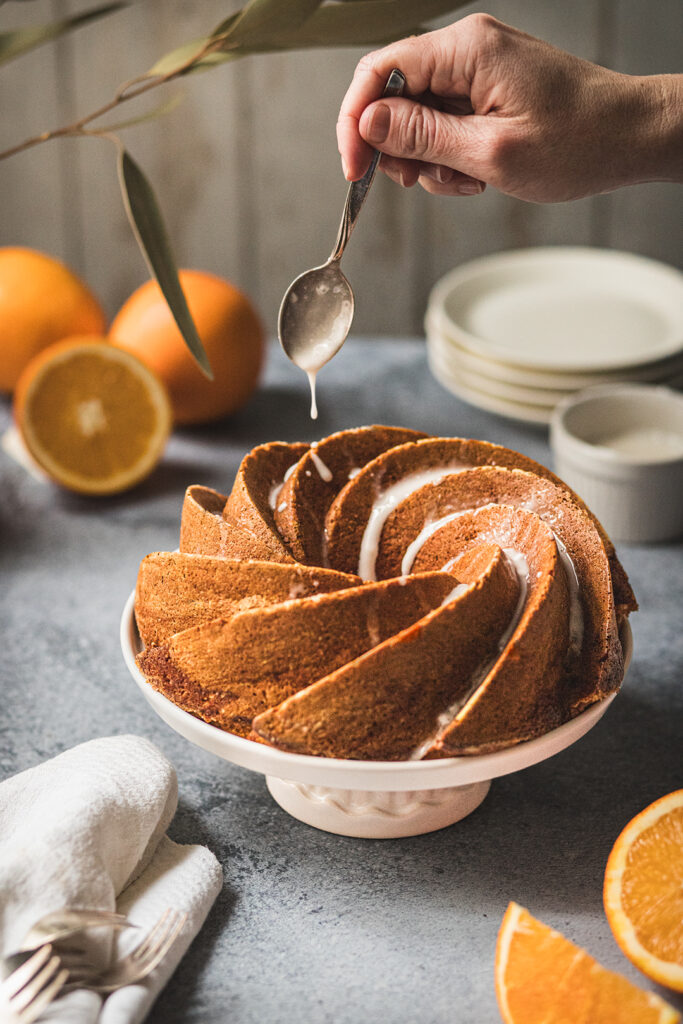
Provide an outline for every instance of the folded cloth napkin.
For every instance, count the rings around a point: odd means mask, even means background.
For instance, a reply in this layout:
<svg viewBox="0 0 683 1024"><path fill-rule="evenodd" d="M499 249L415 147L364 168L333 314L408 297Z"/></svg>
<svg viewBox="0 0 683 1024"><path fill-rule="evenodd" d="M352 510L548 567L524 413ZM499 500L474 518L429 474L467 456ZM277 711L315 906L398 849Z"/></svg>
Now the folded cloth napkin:
<svg viewBox="0 0 683 1024"><path fill-rule="evenodd" d="M67 906L95 907L124 913L138 928L125 929L114 936L109 928L88 931L88 952L99 965L124 954L137 945L167 907L189 914L177 942L159 966L143 982L123 988L105 998L91 992L77 991L59 998L40 1019L69 1024L139 1024L202 925L222 885L222 870L212 852L201 846L179 846L164 835L177 806L177 781L174 767L151 742L133 735L92 740L0 783L0 954L17 949L31 925L46 913Z"/></svg>

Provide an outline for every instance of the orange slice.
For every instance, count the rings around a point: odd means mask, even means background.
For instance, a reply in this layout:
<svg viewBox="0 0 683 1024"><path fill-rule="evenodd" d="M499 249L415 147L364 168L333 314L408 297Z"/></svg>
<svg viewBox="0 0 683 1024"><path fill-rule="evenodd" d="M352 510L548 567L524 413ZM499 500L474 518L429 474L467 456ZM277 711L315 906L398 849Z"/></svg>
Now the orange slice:
<svg viewBox="0 0 683 1024"><path fill-rule="evenodd" d="M28 451L38 465L55 481L67 488L85 494L113 494L129 488L149 474L160 458L171 428L171 408L165 389L156 376L135 357L96 337L83 337L64 340L48 347L30 361L21 374L15 393L14 410L16 423Z"/></svg>
<svg viewBox="0 0 683 1024"><path fill-rule="evenodd" d="M683 992L683 789L658 799L634 818L620 834L607 861L603 894L606 914L618 945L634 964L655 982Z"/></svg>
<svg viewBox="0 0 683 1024"><path fill-rule="evenodd" d="M495 988L500 1011L505 1024L677 1024L681 1016L656 995L643 991L621 976L604 968L581 948L530 915L528 911L515 903L510 903L503 918L498 937L495 966Z"/></svg>

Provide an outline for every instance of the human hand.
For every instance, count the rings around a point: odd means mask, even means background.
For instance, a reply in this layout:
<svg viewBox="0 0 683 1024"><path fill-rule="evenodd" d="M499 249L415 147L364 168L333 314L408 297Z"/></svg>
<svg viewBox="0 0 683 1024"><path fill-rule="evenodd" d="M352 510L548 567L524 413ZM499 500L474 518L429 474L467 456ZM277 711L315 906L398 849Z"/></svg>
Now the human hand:
<svg viewBox="0 0 683 1024"><path fill-rule="evenodd" d="M474 195L490 184L505 193L533 202L557 202L613 190L623 185L650 180L681 180L682 122L671 113L681 106L681 76L634 77L620 74L571 55L484 14L473 14L446 28L396 42L361 59L342 105L337 126L338 143L346 178L356 181L368 167L373 147L384 153L379 166L394 180L409 188L417 182L430 193L445 195ZM407 80L403 98L379 99L392 67L400 68Z"/></svg>

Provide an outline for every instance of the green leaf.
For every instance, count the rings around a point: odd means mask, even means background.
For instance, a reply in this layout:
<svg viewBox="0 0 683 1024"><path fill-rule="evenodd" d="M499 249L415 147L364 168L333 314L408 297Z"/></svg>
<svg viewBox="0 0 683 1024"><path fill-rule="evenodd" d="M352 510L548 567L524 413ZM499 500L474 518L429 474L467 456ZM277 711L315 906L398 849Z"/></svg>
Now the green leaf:
<svg viewBox="0 0 683 1024"><path fill-rule="evenodd" d="M337 46L371 46L380 45L426 30L422 22L461 8L468 0L346 0L346 2L319 5L304 21L289 20L283 29L264 31L260 41L236 41L235 30L247 8L218 25L211 36L176 49L159 60L148 74L167 74L181 68L195 54L214 37L225 37L216 40L216 49L197 61L191 71L199 71L253 53ZM264 6L290 10L290 4L282 0L268 3ZM299 9L299 0L289 0ZM283 21L278 16L278 26Z"/></svg>
<svg viewBox="0 0 683 1024"><path fill-rule="evenodd" d="M125 206L131 225L149 268L157 280L172 314L190 351L204 374L212 381L213 372L191 316L180 282L170 243L154 193L146 177L124 148L120 145L118 171Z"/></svg>
<svg viewBox="0 0 683 1024"><path fill-rule="evenodd" d="M128 5L121 0L96 7L82 13L47 24L0 33L0 64L8 61L44 43L60 36L67 32L113 12Z"/></svg>
<svg viewBox="0 0 683 1024"><path fill-rule="evenodd" d="M454 10L465 5L465 0L389 0L357 0L353 3L338 3L321 6L301 27L279 33L276 49L295 49L322 46L375 45L391 41L421 30L423 22Z"/></svg>
<svg viewBox="0 0 683 1024"><path fill-rule="evenodd" d="M285 29L300 26L318 7L323 0L255 0L251 0L246 6L220 23L212 32L210 37L199 38L177 48L157 61L147 73L150 77L177 73L204 47L217 37L221 37L225 48L209 54L202 58L198 67L204 69L243 54L230 52L250 45L264 48L267 40L272 40L272 36Z"/></svg>
<svg viewBox="0 0 683 1024"><path fill-rule="evenodd" d="M220 23L211 33L211 38L224 35L229 31L236 21L240 18L242 12L241 9Z"/></svg>
<svg viewBox="0 0 683 1024"><path fill-rule="evenodd" d="M158 60L146 74L149 77L164 76L180 72L191 59L198 54L204 47L212 42L211 36L194 40L175 49ZM204 57L194 66L186 71L205 70L214 65L223 63L241 54L214 52Z"/></svg>
<svg viewBox="0 0 683 1024"><path fill-rule="evenodd" d="M239 13L236 19L220 24L211 36L227 35L231 46L235 44L248 47L263 45L279 33L298 29L321 6L322 0L261 0L250 0Z"/></svg>

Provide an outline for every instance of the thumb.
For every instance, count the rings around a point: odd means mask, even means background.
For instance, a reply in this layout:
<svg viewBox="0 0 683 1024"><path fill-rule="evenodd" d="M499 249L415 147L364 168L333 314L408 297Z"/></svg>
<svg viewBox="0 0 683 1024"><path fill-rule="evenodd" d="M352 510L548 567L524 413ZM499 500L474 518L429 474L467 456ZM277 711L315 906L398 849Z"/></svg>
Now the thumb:
<svg viewBox="0 0 683 1024"><path fill-rule="evenodd" d="M382 152L391 156L447 166L475 177L479 176L476 158L472 159L473 142L483 117L474 115L458 116L403 98L393 98L389 100L380 100L368 105L362 114L359 123L359 133L365 141Z"/></svg>

